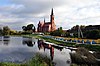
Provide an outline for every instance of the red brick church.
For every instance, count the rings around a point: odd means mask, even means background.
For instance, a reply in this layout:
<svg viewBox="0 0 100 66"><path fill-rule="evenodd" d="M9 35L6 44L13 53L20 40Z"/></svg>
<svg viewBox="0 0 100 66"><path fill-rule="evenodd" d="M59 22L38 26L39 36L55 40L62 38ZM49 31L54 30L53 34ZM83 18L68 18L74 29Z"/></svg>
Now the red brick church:
<svg viewBox="0 0 100 66"><path fill-rule="evenodd" d="M40 22L39 20L37 31L40 32L48 32L55 31L56 30L56 26L54 20L54 18L53 7L51 13L50 18L50 22L45 22L45 20L44 18L44 22Z"/></svg>

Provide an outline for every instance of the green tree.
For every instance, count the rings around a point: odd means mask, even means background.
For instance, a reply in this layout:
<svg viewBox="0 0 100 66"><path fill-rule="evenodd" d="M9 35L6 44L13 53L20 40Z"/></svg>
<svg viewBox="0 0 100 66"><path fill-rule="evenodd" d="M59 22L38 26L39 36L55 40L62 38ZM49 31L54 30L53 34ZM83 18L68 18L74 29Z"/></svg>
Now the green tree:
<svg viewBox="0 0 100 66"><path fill-rule="evenodd" d="M35 32L36 29L34 25L33 24L29 24L26 26L22 26L22 28L24 32L21 33L23 34L32 34L30 33Z"/></svg>
<svg viewBox="0 0 100 66"><path fill-rule="evenodd" d="M8 26L4 26L3 29L3 35L9 35L10 31L10 28Z"/></svg>
<svg viewBox="0 0 100 66"><path fill-rule="evenodd" d="M66 32L65 35L66 33L66 37L70 37L70 32Z"/></svg>
<svg viewBox="0 0 100 66"><path fill-rule="evenodd" d="M0 35L4 34L3 33L3 31L1 27L0 29Z"/></svg>
<svg viewBox="0 0 100 66"><path fill-rule="evenodd" d="M26 26L22 26L23 31L27 31L27 27Z"/></svg>
<svg viewBox="0 0 100 66"><path fill-rule="evenodd" d="M100 38L100 30L92 30L91 31L87 31L83 34L87 37L86 38L92 39L96 39Z"/></svg>
<svg viewBox="0 0 100 66"><path fill-rule="evenodd" d="M50 33L50 35L57 36L61 36L63 33L62 27L61 27L56 30Z"/></svg>
<svg viewBox="0 0 100 66"><path fill-rule="evenodd" d="M28 26L27 24L27 30L33 30L31 29L35 26L33 24L29 24Z"/></svg>

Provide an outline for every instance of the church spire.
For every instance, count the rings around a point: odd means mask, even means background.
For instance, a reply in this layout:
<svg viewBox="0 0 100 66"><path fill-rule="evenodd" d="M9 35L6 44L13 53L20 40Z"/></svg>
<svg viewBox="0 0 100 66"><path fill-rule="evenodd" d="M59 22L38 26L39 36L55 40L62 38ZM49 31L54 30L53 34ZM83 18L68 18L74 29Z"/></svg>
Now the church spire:
<svg viewBox="0 0 100 66"><path fill-rule="evenodd" d="M40 20L39 23L40 25Z"/></svg>
<svg viewBox="0 0 100 66"><path fill-rule="evenodd" d="M44 19L44 24L45 22L45 17Z"/></svg>
<svg viewBox="0 0 100 66"><path fill-rule="evenodd" d="M53 9L52 7L51 15L54 15L53 10Z"/></svg>

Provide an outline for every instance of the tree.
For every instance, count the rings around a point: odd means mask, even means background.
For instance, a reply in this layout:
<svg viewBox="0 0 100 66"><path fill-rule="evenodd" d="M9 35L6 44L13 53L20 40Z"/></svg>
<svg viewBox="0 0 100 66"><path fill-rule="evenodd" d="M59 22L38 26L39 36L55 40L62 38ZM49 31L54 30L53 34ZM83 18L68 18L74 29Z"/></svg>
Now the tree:
<svg viewBox="0 0 100 66"><path fill-rule="evenodd" d="M65 35L66 33L66 37L70 37L70 32L66 32Z"/></svg>
<svg viewBox="0 0 100 66"><path fill-rule="evenodd" d="M10 31L10 28L8 26L4 26L3 29L3 35L9 35Z"/></svg>
<svg viewBox="0 0 100 66"><path fill-rule="evenodd" d="M27 24L27 30L33 30L31 29L35 26L33 24L29 24L28 26Z"/></svg>
<svg viewBox="0 0 100 66"><path fill-rule="evenodd" d="M23 31L27 31L27 27L26 26L22 26Z"/></svg>
<svg viewBox="0 0 100 66"><path fill-rule="evenodd" d="M86 31L84 34L86 38L92 39L96 39L100 38L100 30L93 30L89 31Z"/></svg>
<svg viewBox="0 0 100 66"><path fill-rule="evenodd" d="M56 30L50 33L50 35L59 36L61 36L63 33L62 27L61 27Z"/></svg>
<svg viewBox="0 0 100 66"><path fill-rule="evenodd" d="M4 34L3 33L3 31L1 27L0 29L0 35Z"/></svg>
<svg viewBox="0 0 100 66"><path fill-rule="evenodd" d="M34 25L33 24L29 24L26 26L22 26L22 28L24 32L24 34L31 34L32 32L36 32L34 31L36 30Z"/></svg>

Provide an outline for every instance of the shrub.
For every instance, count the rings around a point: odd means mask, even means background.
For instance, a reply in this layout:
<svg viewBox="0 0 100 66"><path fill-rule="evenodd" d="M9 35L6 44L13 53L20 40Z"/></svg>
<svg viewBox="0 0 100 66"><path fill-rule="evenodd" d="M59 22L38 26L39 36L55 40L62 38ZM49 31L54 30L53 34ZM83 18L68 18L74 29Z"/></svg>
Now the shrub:
<svg viewBox="0 0 100 66"><path fill-rule="evenodd" d="M81 47L77 49L76 53L72 54L71 53L72 62L78 64L83 64L92 65L96 64L96 59L91 53L90 54L88 50L82 47Z"/></svg>

